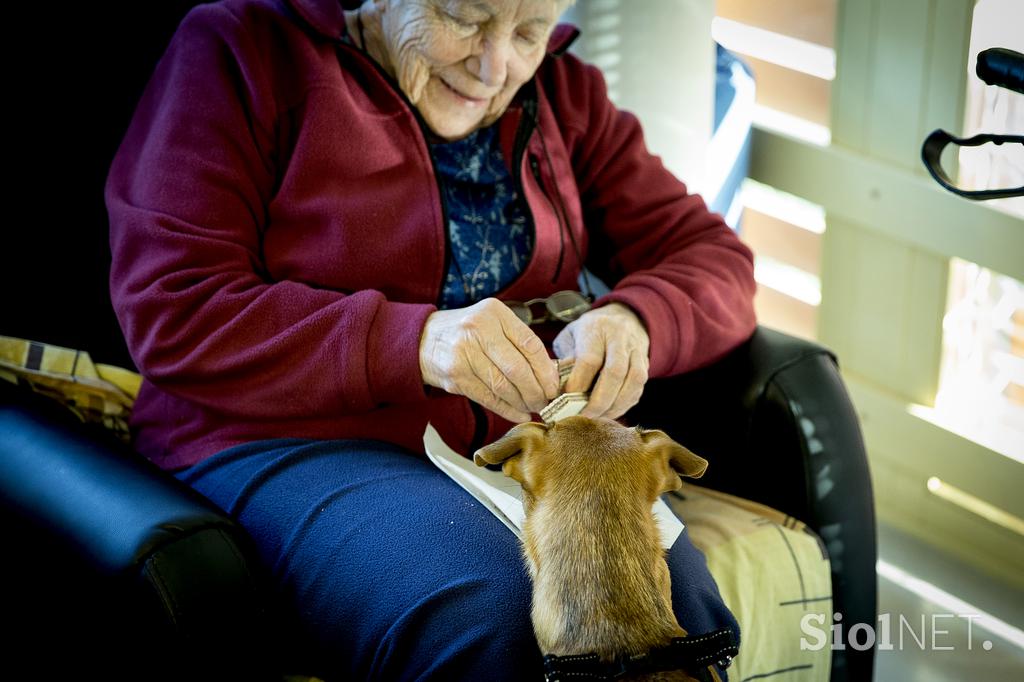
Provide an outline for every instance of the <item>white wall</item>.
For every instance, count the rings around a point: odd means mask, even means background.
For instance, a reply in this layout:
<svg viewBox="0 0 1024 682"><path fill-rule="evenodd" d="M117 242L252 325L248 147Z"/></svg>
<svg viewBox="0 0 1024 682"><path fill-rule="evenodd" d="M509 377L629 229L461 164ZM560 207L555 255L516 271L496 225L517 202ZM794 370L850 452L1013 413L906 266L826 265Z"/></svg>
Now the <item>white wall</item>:
<svg viewBox="0 0 1024 682"><path fill-rule="evenodd" d="M616 105L635 113L641 121L649 148L662 159L666 166L695 191L699 191L704 173L706 148L712 132L714 87L714 47L710 32L715 0L579 0L563 19L580 27L582 34L572 50L582 58L599 66L608 80L610 95Z"/></svg>

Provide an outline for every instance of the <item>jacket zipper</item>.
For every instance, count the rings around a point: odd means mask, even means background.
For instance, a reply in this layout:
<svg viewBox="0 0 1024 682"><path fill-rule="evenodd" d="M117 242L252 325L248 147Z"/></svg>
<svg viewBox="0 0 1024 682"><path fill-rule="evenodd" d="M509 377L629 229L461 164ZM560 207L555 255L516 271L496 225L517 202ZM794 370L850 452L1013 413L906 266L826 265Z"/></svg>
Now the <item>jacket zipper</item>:
<svg viewBox="0 0 1024 682"><path fill-rule="evenodd" d="M535 80L531 80L524 88L531 87L523 103L524 117L530 124L520 144L519 135L517 135L517 155L515 155L515 168L518 187L527 209L528 217L534 237L534 243L536 249L536 225L532 210L525 198L521 175L521 158L529 138L537 124L537 100ZM541 192L553 211L559 226L560 249L557 267L551 282L555 284L559 278L563 264L565 251L564 244L564 229L568 229L568 225L563 229L562 222L562 215L549 195L540 170L536 157L531 155L529 159L531 170Z"/></svg>
<svg viewBox="0 0 1024 682"><path fill-rule="evenodd" d="M440 309L444 294L444 287L451 261L452 253L448 230L448 209L441 180L426 138L426 123L398 85L383 68L359 49L343 43L345 47L355 52L389 83L416 120L421 142L427 153L433 176L437 185L441 208L442 230L444 236L445 254L436 306ZM523 106L525 115L528 106L533 115L528 117L524 115L518 125L513 148L513 160L514 178L524 207L536 248L536 228L534 218L523 188L521 167L523 154L534 129L536 98L532 79L524 88L532 88L525 91ZM490 418L481 406L467 398L475 418L474 431L470 446L470 453L482 446L490 428ZM541 184L542 193L547 197Z"/></svg>
<svg viewBox="0 0 1024 682"><path fill-rule="evenodd" d="M564 240L565 236L560 213L554 202L548 194L547 189L543 180L537 159L531 155L530 160L530 164L533 175L545 199L548 203L555 214L559 225L560 248L559 257L555 273L551 281L552 285L556 283L561 272L565 255Z"/></svg>
<svg viewBox="0 0 1024 682"><path fill-rule="evenodd" d="M536 123L536 98L534 81L532 80L523 86L524 91L523 110L514 141L512 162L513 178L531 235L534 250L537 248L537 235L535 217L525 194L522 172L522 161L529 141L532 136Z"/></svg>

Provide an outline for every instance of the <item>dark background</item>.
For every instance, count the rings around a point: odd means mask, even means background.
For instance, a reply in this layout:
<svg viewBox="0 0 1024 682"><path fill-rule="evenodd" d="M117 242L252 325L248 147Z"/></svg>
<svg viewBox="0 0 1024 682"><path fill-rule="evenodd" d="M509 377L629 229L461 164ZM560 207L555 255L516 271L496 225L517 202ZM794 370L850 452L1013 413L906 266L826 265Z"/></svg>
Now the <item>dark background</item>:
<svg viewBox="0 0 1024 682"><path fill-rule="evenodd" d="M106 174L143 89L181 19L196 2L189 0L117 0L100 2L56 3L18 3L5 20L8 36L6 77L8 186L4 236L0 241L0 281L0 333L89 351L94 360L134 368L109 301L108 278L110 262L107 215L102 193Z"/></svg>

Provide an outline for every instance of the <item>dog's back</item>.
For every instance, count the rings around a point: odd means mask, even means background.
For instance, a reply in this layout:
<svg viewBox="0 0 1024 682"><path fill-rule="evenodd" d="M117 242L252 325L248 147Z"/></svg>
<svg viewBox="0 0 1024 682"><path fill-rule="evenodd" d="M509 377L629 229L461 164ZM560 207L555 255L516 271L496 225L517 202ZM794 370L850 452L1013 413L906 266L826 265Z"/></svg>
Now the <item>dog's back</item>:
<svg viewBox="0 0 1024 682"><path fill-rule="evenodd" d="M562 656L595 653L605 662L623 656L638 656L669 644L674 637L684 636L671 608L670 578L651 507L661 492L679 487L679 474L701 475L707 463L658 432L625 427L611 420L570 417L551 426L523 425L520 442L494 444L478 451L479 461L503 461L505 473L522 482L525 508L524 549L534 583L532 618L539 645L544 653ZM693 680L683 672L666 672L622 679L667 680Z"/></svg>
<svg viewBox="0 0 1024 682"><path fill-rule="evenodd" d="M636 460L644 456L639 432L613 423L604 424L580 418L558 423L549 451L535 459L534 479L544 479L540 499L536 498L524 525L524 546L528 559L539 569L534 571L534 622L543 650L558 655L594 651L603 658L623 654L637 654L668 643L672 637L682 634L666 597L669 576L651 511L656 483L649 466Z"/></svg>

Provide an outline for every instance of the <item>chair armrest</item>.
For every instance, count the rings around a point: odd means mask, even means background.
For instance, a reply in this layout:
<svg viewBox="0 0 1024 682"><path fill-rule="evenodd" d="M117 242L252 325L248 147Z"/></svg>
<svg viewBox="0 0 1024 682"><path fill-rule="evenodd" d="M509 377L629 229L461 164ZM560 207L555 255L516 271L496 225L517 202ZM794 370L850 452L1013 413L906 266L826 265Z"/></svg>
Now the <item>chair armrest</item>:
<svg viewBox="0 0 1024 682"><path fill-rule="evenodd" d="M271 651L266 589L248 536L208 500L95 427L82 426L62 405L0 380L0 522L9 556L18 558L4 567L4 585L13 586L13 619L25 641L5 648L50 674L55 664L72 665L77 673L94 668L107 679L131 656L147 663L146 679L199 679L221 673L260 680L267 672ZM43 646L45 658L35 658L31 649Z"/></svg>
<svg viewBox="0 0 1024 682"><path fill-rule="evenodd" d="M877 549L873 496L867 457L857 416L840 376L835 356L822 346L759 326L751 338L718 362L685 375L649 380L640 402L624 417L628 422L661 429L710 462L707 473L697 483L769 505L808 524L825 542L832 568L833 609L843 614L844 632L857 622L875 625L877 592L875 568ZM833 653L833 680L871 679L874 652L849 649Z"/></svg>

